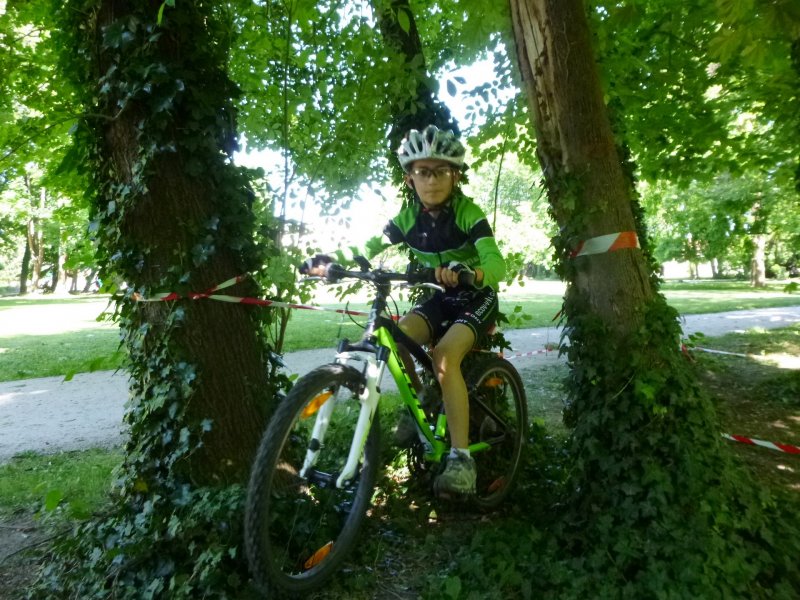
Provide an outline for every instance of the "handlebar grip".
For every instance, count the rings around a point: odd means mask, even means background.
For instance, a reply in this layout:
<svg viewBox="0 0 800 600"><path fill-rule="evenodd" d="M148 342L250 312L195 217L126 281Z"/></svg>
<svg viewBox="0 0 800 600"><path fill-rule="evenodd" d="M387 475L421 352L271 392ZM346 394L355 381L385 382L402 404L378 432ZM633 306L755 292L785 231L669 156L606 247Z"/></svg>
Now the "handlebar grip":
<svg viewBox="0 0 800 600"><path fill-rule="evenodd" d="M467 271L466 270L458 272L458 281L460 285L474 287L475 285L476 276L474 271Z"/></svg>
<svg viewBox="0 0 800 600"><path fill-rule="evenodd" d="M342 279L347 273L347 270L341 265L337 263L332 262L327 265L325 276L326 281L330 283L336 283Z"/></svg>
<svg viewBox="0 0 800 600"><path fill-rule="evenodd" d="M431 268L419 268L413 271L407 272L408 279L408 283L412 284L429 283L437 283L435 276L435 269Z"/></svg>

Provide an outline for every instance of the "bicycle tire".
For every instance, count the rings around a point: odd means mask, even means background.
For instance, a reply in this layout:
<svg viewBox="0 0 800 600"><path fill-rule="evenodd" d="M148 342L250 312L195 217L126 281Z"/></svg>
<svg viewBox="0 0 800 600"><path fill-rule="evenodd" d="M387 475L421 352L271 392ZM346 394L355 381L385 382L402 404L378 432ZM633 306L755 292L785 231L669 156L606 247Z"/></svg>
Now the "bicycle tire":
<svg viewBox="0 0 800 600"><path fill-rule="evenodd" d="M521 378L515 368L507 361L496 356L488 355L479 358L467 366L465 378L469 394L470 417L469 438L472 444L486 442L490 448L472 454L476 464L477 476L475 502L480 508L490 509L500 504L512 490L517 477L527 433L527 402Z"/></svg>
<svg viewBox="0 0 800 600"><path fill-rule="evenodd" d="M365 382L361 373L349 366L330 364L313 370L299 380L279 407L264 434L251 471L246 504L245 525L245 546L251 572L259 588L267 594L274 591L301 593L318 587L334 574L351 550L371 499L377 475L379 452L379 419L374 419L366 441L361 462L355 478L341 490L336 487L335 480L346 460L360 406L358 395ZM314 470L305 479L299 476L315 419L312 414L325 402L335 402L330 421Z"/></svg>

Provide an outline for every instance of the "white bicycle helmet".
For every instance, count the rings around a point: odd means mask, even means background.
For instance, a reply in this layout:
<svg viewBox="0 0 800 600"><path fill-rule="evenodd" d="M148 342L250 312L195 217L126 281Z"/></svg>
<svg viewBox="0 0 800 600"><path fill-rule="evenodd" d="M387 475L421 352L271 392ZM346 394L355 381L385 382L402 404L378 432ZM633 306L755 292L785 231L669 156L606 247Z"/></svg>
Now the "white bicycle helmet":
<svg viewBox="0 0 800 600"><path fill-rule="evenodd" d="M434 125L429 125L421 132L415 129L410 130L404 138L397 152L398 157L401 167L407 172L412 162L423 159L435 159L445 161L459 168L463 167L465 152L465 148L451 130L441 130Z"/></svg>

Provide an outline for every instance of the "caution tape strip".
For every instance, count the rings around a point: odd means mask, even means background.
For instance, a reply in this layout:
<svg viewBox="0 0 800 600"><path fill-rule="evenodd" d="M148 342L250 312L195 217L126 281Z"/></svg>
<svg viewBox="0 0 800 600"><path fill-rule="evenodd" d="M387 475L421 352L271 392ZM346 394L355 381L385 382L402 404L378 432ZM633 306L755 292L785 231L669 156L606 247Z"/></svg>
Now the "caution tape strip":
<svg viewBox="0 0 800 600"><path fill-rule="evenodd" d="M771 442L747 437L739 435L734 435L723 433L722 438L732 441L759 446L778 451L791 454L800 454L800 447L788 444L775 443Z"/></svg>
<svg viewBox="0 0 800 600"><path fill-rule="evenodd" d="M542 354L546 354L553 353L555 350L550 350L546 349L537 350L528 352L521 353L507 354L501 354L501 358L503 358L510 361L519 358L532 356Z"/></svg>
<svg viewBox="0 0 800 600"><path fill-rule="evenodd" d="M277 308L297 309L328 312L356 316L369 316L369 313L357 311L291 303L270 300L250 297L243 297L220 294L215 294L214 292L230 287L245 280L248 275L240 275L223 282L203 292L181 295L175 292L163 293L158 293L148 297L144 297L137 293L132 294L132 298L138 302L155 302L174 301L182 299L196 300L201 299L207 299L231 303Z"/></svg>
<svg viewBox="0 0 800 600"><path fill-rule="evenodd" d="M688 356L690 351L697 351L714 354L747 358L756 358L758 355L738 353L695 346L691 347L682 343L680 347L681 351Z"/></svg>
<svg viewBox="0 0 800 600"><path fill-rule="evenodd" d="M355 316L369 316L369 313L344 309L337 309L326 307L289 303L249 297L242 297L218 294L198 293L188 294L184 296L174 293L168 294L157 294L149 298L137 297L134 294L134 299L141 302L170 301L182 299L206 299L238 304L277 308L297 309L327 312L332 312L340 314Z"/></svg>
<svg viewBox="0 0 800 600"><path fill-rule="evenodd" d="M614 233L591 238L582 242L571 252L570 257L575 258L582 256L610 252L627 248L640 248L638 237L635 231L626 231L624 232Z"/></svg>

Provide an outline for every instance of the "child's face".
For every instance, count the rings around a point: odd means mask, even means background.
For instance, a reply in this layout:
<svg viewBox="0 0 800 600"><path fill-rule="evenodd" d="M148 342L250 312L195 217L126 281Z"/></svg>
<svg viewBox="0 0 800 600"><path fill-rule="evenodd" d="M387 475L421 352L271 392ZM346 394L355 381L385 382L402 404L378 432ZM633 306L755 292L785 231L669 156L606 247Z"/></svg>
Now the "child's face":
<svg viewBox="0 0 800 600"><path fill-rule="evenodd" d="M422 159L414 162L405 177L406 184L415 189L424 207L428 209L434 209L440 206L449 198L460 175L457 169L445 161L430 159Z"/></svg>

